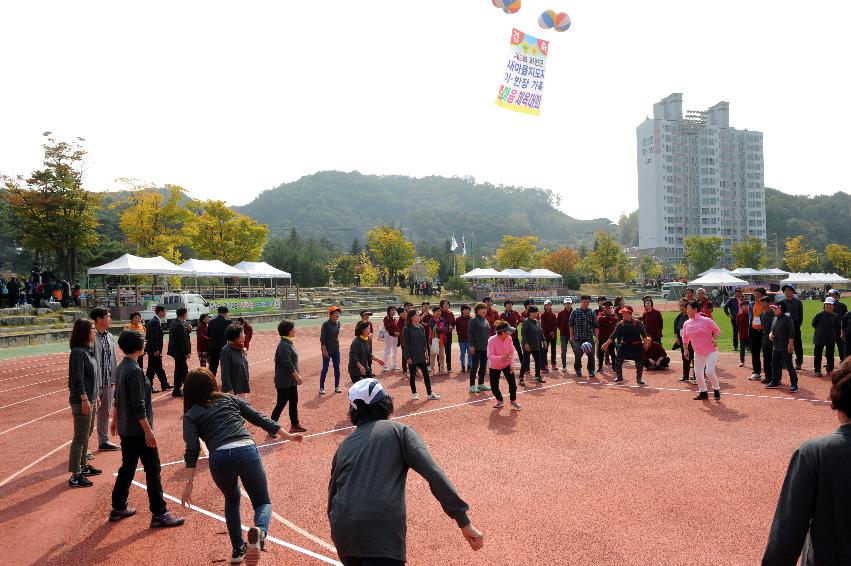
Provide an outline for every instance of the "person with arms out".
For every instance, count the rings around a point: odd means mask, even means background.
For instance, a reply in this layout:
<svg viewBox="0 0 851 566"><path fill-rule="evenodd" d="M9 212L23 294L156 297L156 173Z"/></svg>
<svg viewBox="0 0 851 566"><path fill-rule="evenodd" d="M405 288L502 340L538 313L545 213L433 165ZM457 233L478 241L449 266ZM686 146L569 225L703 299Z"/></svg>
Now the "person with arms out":
<svg viewBox="0 0 851 566"><path fill-rule="evenodd" d="M204 442L209 453L209 468L213 481L225 498L224 513L232 550L230 563L240 563L244 561L250 566L258 564L267 533L272 511L266 475L260 454L250 432L245 428L246 421L265 430L269 435L297 442L302 442L302 435L284 432L279 424L262 415L240 397L220 393L214 375L207 368L196 368L187 375L183 403L183 436L186 447L184 456L186 482L180 502L185 506L191 505L196 467L200 451L200 441ZM254 512L254 526L248 529L248 542L242 537L240 506L240 482L248 495Z"/></svg>
<svg viewBox="0 0 851 566"><path fill-rule="evenodd" d="M733 351L739 350L739 330L740 328L737 322L737 317L741 309L740 306L743 300L743 297L741 287L734 290L734 296L729 298L724 302L723 307L724 314L731 319ZM744 367L743 365L739 367Z"/></svg>
<svg viewBox="0 0 851 566"><path fill-rule="evenodd" d="M524 354L524 361L521 368L520 385L525 387L525 373L531 373L531 359L535 362L535 369L534 380L538 383L545 383L545 379L541 376L543 355L541 350L543 337L543 333L539 319L540 312L536 306L531 305L528 310L529 316L523 321L521 331L521 343Z"/></svg>
<svg viewBox="0 0 851 566"><path fill-rule="evenodd" d="M174 388L172 392L173 397L182 397L182 386L188 371L188 360L191 355L191 340L186 320L188 316L187 308L181 307L176 310L176 319L173 320L169 328L169 340L167 354L174 359ZM220 357L221 348L218 353Z"/></svg>
<svg viewBox="0 0 851 566"><path fill-rule="evenodd" d="M806 441L793 453L783 484L762 561L762 566L792 566L801 565L844 566L851 563L851 484L848 480L851 467L851 364L845 363L831 376L832 385L829 398L840 424L832 434Z"/></svg>
<svg viewBox="0 0 851 566"><path fill-rule="evenodd" d="M841 331L841 323L837 315L834 313L835 301L832 297L827 297L824 301L822 311L816 314L812 321L812 325L814 329L814 372L816 377L822 377L822 356L826 353L828 375L832 374L834 367L834 349L836 337Z"/></svg>
<svg viewBox="0 0 851 566"><path fill-rule="evenodd" d="M706 382L707 376L712 384L714 398L720 401L720 383L716 371L716 365L718 357L717 341L720 335L720 330L716 323L710 318L700 314L700 305L698 301L694 301L686 305L688 318L681 331L685 356L691 355L685 349L691 346L694 353L694 370L698 384L699 391L693 400L708 400L708 394Z"/></svg>
<svg viewBox="0 0 851 566"><path fill-rule="evenodd" d="M278 331L280 338L276 351L274 360L275 366L274 382L277 393L276 403L270 418L277 423L284 408L289 404L289 415L291 424L290 433L306 432L306 428L301 426L298 414L298 391L297 386L302 384L303 380L300 375L298 361L298 353L294 346L295 330L295 325L292 321L284 320L278 324Z"/></svg>
<svg viewBox="0 0 851 566"><path fill-rule="evenodd" d="M323 323L320 330L320 342L322 354L322 369L320 375L319 394L325 394L325 382L330 363L333 363L335 392L340 394L340 357L339 334L341 326L339 320L341 313L341 308L335 305L329 308L328 320Z"/></svg>
<svg viewBox="0 0 851 566"><path fill-rule="evenodd" d="M461 373L466 373L472 366L472 355L469 348L469 337L468 332L471 319L470 313L471 309L469 305L463 304L461 307L461 314L455 321L456 328L458 336L458 342L460 354L461 369Z"/></svg>
<svg viewBox="0 0 851 566"><path fill-rule="evenodd" d="M640 320L644 327L647 334L654 342L661 343L662 340L664 324L661 312L654 307L653 299L649 296L644 296L643 301L644 311L641 316Z"/></svg>
<svg viewBox="0 0 851 566"><path fill-rule="evenodd" d="M227 343L220 353L221 389L222 393L230 393L247 401L250 391L249 366L244 342L246 337L242 325L236 323L228 326L225 332Z"/></svg>
<svg viewBox="0 0 851 566"><path fill-rule="evenodd" d="M208 332L210 340L209 360L208 358L210 372L215 376L217 374L219 363L219 357L221 350L226 345L225 330L232 322L227 317L229 310L227 306L222 305L217 308L217 316L208 324Z"/></svg>
<svg viewBox="0 0 851 566"><path fill-rule="evenodd" d="M200 367L206 367L210 348L210 340L208 327L210 318L209 314L204 313L199 316L198 325L196 332L196 349Z"/></svg>
<svg viewBox="0 0 851 566"><path fill-rule="evenodd" d="M582 295L580 299L580 307L572 312L570 319L570 341L572 345L575 358L574 367L577 377L582 377L582 357L583 353L582 344L586 342L590 343L592 347L591 351L585 354L588 358L587 367L590 377L595 377L595 367L594 344L598 335L598 317L590 308L590 295Z"/></svg>
<svg viewBox="0 0 851 566"><path fill-rule="evenodd" d="M371 366L374 360L384 367L384 362L380 359L375 357L373 354L368 322L361 320L356 325L354 338L350 346L349 355L348 370L352 383L368 377L373 377Z"/></svg>
<svg viewBox="0 0 851 566"><path fill-rule="evenodd" d="M109 441L109 417L113 401L115 385L115 374L117 366L117 360L115 342L114 338L109 331L111 324L111 314L104 308L97 307L91 310L90 316L97 331L96 341L93 347L95 359L99 369L100 385L98 396L97 432L99 445L98 449L102 451L112 451L119 450L119 446Z"/></svg>
<svg viewBox="0 0 851 566"><path fill-rule="evenodd" d="M785 366L790 378L791 386L789 391L793 393L798 391L797 380L797 375L792 358L794 350L794 342L795 330L794 323L787 311L787 302L780 300L770 305L775 315L770 328L769 339L772 345L772 378L766 389L778 389L781 383L782 371Z"/></svg>
<svg viewBox="0 0 851 566"><path fill-rule="evenodd" d="M679 381L687 382L690 381L690 377L694 375L690 370L694 356L693 348L689 345L684 347L682 337L682 328L684 324L688 319L687 310L688 302L684 299L680 299L679 304L680 312L674 320L674 331L676 339L674 345L674 349L679 349L681 354L682 364L682 376ZM696 386L696 377L694 377L693 382Z"/></svg>
<svg viewBox="0 0 851 566"><path fill-rule="evenodd" d="M739 305L737 313L734 320L737 329L738 345L740 360L739 367L745 367L746 350L750 347L750 326L749 322L750 316L750 305L746 300L742 299Z"/></svg>
<svg viewBox="0 0 851 566"><path fill-rule="evenodd" d="M72 474L67 483L69 487L90 487L94 484L87 477L101 474L102 470L97 469L87 463L86 457L89 438L94 428L95 419L100 401L97 395L100 388L100 370L93 352L97 333L94 323L89 319L77 319L72 329L69 344L70 348L68 382L70 408L73 419L73 435L70 447L68 471Z"/></svg>
<svg viewBox="0 0 851 566"><path fill-rule="evenodd" d="M471 523L467 513L470 507L464 502L438 465L434 462L424 441L413 428L389 418L393 411L393 401L376 379L363 379L349 390L349 416L356 429L340 444L333 458L328 493L327 512L333 541L343 566L403 566L406 561L406 527L405 489L408 470L412 469L424 478L446 514L454 520L473 549L477 550L483 547L483 534Z"/></svg>
<svg viewBox="0 0 851 566"><path fill-rule="evenodd" d="M613 343L617 343L616 353L613 359L613 370L615 374L615 382L623 382L623 361L628 360L634 361L636 368L636 380L639 385L643 385L644 353L643 342L649 339L642 323L633 318L633 308L629 306L623 306L620 311L621 319L617 324L612 334L601 347L606 351Z"/></svg>
<svg viewBox="0 0 851 566"><path fill-rule="evenodd" d="M786 284L781 287L781 290L784 294L783 302L786 303L786 311L794 324L795 330L794 343L795 365L795 370L801 370L803 362L803 350L801 333L801 329L803 321L803 305L800 299L796 295L796 290L794 286L790 284Z"/></svg>
<svg viewBox="0 0 851 566"><path fill-rule="evenodd" d="M412 309L408 314L406 327L403 331L403 349L409 368L409 379L413 400L418 400L419 398L416 388L416 374L418 370L422 373L428 399L435 400L441 398L432 391L428 366L428 338L426 330L420 323L420 313Z"/></svg>
<svg viewBox="0 0 851 566"><path fill-rule="evenodd" d="M386 308L386 315L383 320L383 328L384 354L383 359L388 363L383 368L383 373L387 373L398 369L396 359L399 336L398 324L396 318L396 309L393 305Z"/></svg>
<svg viewBox="0 0 851 566"><path fill-rule="evenodd" d="M122 462L117 474L112 493L109 521L116 522L136 514L136 509L128 506L129 491L140 459L145 472L149 509L151 513L151 528L181 526L185 520L169 512L163 496L161 477L161 467L156 438L153 428L153 410L151 400L151 385L135 360L144 353L144 339L136 331L125 331L119 336L118 345L125 357L116 370L115 401L111 412L110 435L119 435L122 455Z"/></svg>
<svg viewBox="0 0 851 566"><path fill-rule="evenodd" d="M163 322L166 315L166 311L165 307L161 305L157 305L154 309L154 315L148 322L146 328L146 339L145 350L148 355L148 366L146 374L149 381L153 384L153 378L156 376L159 380L162 392L174 389L168 382L166 374L162 362L164 337Z"/></svg>
<svg viewBox="0 0 851 566"><path fill-rule="evenodd" d="M564 373L567 367L568 353L568 347L570 343L570 326L569 322L572 311L573 300L568 296L563 302L563 309L557 314L557 325L559 333L559 337L561 354L561 368ZM511 339L516 340L514 332ZM514 325L510 325L516 328L518 326Z"/></svg>
<svg viewBox="0 0 851 566"><path fill-rule="evenodd" d="M618 318L612 311L613 304L609 301L603 302L603 310L597 315L598 331L598 338L596 346L596 350L598 370L601 374L605 374L604 362L606 357L610 356L613 360L616 355L615 349L610 353L608 348L603 350L602 345L610 338L618 322Z"/></svg>
<svg viewBox="0 0 851 566"><path fill-rule="evenodd" d="M137 332L143 339L143 345L146 334L146 327L142 321L141 313L137 312L132 312L130 316L130 322L124 326L124 330ZM143 350L142 354L137 358L137 365L144 371L144 361L145 351Z"/></svg>
<svg viewBox="0 0 851 566"><path fill-rule="evenodd" d="M558 329L557 324L557 316L552 309L552 301L544 300L544 311L540 316L540 322L542 330L542 344L543 346L542 353L543 373L549 373L549 367L547 357L548 350L550 355L550 364L555 372L557 368L556 352L557 334Z"/></svg>
<svg viewBox="0 0 851 566"><path fill-rule="evenodd" d="M521 410L522 406L517 401L517 386L514 374L514 358L515 350L510 336L517 330L502 319L495 323L496 334L488 339L487 353L489 368L490 385L497 402L494 406L495 409L500 409L504 406L503 397L499 386L500 374L504 375L508 386L511 410Z"/></svg>

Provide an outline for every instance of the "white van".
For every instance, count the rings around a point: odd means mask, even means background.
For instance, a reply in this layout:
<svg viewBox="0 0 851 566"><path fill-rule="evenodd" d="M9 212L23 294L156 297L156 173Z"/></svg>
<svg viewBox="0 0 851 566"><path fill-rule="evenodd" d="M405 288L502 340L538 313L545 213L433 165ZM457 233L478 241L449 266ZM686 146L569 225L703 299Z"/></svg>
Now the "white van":
<svg viewBox="0 0 851 566"><path fill-rule="evenodd" d="M682 296L686 284L681 282L666 282L662 284L661 295L663 299L668 300L672 296L671 289L674 287L682 287L682 289L677 289L678 292L674 292L673 296L678 299Z"/></svg>
<svg viewBox="0 0 851 566"><path fill-rule="evenodd" d="M205 313L209 314L210 310L209 304L201 295L192 293L164 293L156 304L166 307L166 321L175 320L177 308L187 308L188 314L187 320L192 324L196 326L200 315ZM143 319L147 321L151 319L154 315L153 308L143 313Z"/></svg>

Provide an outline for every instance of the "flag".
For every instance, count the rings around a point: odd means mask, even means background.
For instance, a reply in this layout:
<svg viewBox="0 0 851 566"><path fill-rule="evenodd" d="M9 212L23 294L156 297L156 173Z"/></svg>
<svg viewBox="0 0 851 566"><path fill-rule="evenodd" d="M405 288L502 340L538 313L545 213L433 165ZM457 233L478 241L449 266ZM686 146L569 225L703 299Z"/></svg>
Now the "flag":
<svg viewBox="0 0 851 566"><path fill-rule="evenodd" d="M466 248L465 239L464 235L462 235L461 246L461 255L466 257L467 253Z"/></svg>
<svg viewBox="0 0 851 566"><path fill-rule="evenodd" d="M451 242L450 249L453 252L458 249L458 244L455 238L454 233L451 238Z"/></svg>

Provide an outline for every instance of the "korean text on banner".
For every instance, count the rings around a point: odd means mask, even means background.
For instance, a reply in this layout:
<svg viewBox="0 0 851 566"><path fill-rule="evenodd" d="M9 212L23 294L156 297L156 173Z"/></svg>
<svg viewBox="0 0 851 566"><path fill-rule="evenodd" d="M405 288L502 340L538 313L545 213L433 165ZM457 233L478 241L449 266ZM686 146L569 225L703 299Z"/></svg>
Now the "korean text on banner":
<svg viewBox="0 0 851 566"><path fill-rule="evenodd" d="M544 87L545 69L548 52L549 42L533 37L513 28L511 38L511 46L507 65L505 67L501 85L495 103L501 107L523 113L535 115L540 115L540 105Z"/></svg>

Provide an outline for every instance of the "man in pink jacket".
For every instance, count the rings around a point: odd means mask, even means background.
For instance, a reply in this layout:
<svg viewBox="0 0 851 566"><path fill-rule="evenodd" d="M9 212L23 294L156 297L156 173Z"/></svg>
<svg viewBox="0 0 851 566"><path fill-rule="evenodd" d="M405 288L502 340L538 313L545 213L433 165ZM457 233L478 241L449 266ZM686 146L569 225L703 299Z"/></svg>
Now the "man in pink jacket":
<svg viewBox="0 0 851 566"><path fill-rule="evenodd" d="M718 356L717 343L720 332L718 325L710 318L699 314L700 305L696 300L687 304L686 313L689 318L684 324L681 332L684 358L688 357L688 348L690 344L694 352L694 372L698 380L699 394L693 398L697 400L708 400L708 394L705 376L709 378L713 387L715 400L720 400L720 385L715 369Z"/></svg>
<svg viewBox="0 0 851 566"><path fill-rule="evenodd" d="M521 410L522 406L516 401L517 389L515 378L513 371L515 350L511 335L517 330L504 320L497 320L494 325L495 334L488 339L487 350L487 356L489 364L489 371L490 385L494 396L497 400L494 409L500 409L504 407L503 397L499 387L500 373L504 374L509 388L510 406L512 410Z"/></svg>

